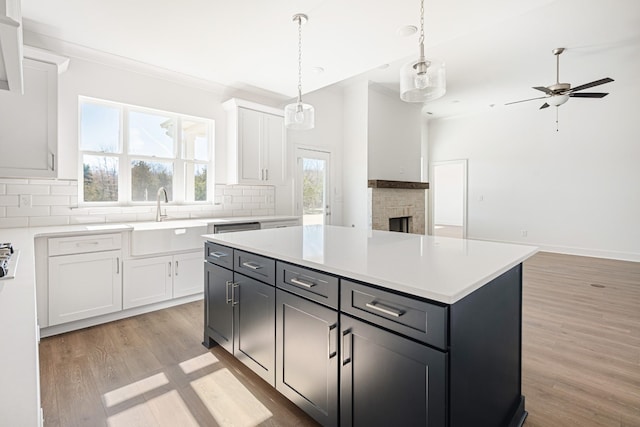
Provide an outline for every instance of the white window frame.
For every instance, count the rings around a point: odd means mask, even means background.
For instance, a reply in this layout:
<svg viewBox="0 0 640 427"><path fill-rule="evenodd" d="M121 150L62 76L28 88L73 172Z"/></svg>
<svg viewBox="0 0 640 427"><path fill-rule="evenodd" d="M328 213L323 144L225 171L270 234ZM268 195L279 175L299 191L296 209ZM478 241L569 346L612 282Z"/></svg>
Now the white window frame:
<svg viewBox="0 0 640 427"><path fill-rule="evenodd" d="M98 206L102 207L115 206L143 206L155 204L156 195L152 194L150 201L131 201L131 161L140 160L152 162L173 162L173 197L169 205L195 205L212 204L214 197L214 151L215 123L213 119L188 115L83 96L79 96L78 103L78 205L85 207ZM135 154L129 154L129 115L131 111L167 116L176 122L176 131L173 157L146 156ZM120 124L119 139L119 152L113 153L81 150L82 107L83 103L88 103L118 108ZM84 154L88 155L118 157L118 201L84 201L84 165L83 158ZM208 160L201 160L183 159L182 120L191 120L205 123L207 128L208 142ZM186 200L185 188L185 174L187 164L207 165L207 201Z"/></svg>

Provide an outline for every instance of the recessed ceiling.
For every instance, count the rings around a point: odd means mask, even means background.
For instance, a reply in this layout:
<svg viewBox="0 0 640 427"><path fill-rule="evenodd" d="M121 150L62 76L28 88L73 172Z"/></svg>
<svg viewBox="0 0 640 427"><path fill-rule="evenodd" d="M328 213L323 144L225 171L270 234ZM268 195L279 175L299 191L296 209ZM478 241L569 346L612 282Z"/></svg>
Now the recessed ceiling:
<svg viewBox="0 0 640 427"><path fill-rule="evenodd" d="M184 0L177 2L154 0L21 0L25 30L47 38L71 43L228 86L252 86L292 99L297 91L297 27L291 17L296 13L306 13L310 19L303 27L303 92L307 93L366 73L371 80L397 91L399 65L417 52L417 35L403 37L397 34L398 28L409 25L419 26L419 0L280 0L260 1ZM530 86L545 86L555 81L555 64L551 49L565 46L561 78L575 85L608 76L617 80L606 88L611 92L626 79L637 79L640 60L640 3L636 0L533 0L524 1L496 0L473 1L426 0L425 6L426 55L443 59L447 65L447 96L428 105L436 118L465 112L535 95ZM325 72L311 72L320 66ZM392 65L382 70L382 64Z"/></svg>

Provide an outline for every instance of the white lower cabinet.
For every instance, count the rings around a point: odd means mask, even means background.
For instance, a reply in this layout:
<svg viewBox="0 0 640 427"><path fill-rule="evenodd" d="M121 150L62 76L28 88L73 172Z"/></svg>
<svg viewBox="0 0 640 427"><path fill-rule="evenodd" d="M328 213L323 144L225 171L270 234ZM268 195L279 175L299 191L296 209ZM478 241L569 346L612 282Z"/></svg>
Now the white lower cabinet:
<svg viewBox="0 0 640 427"><path fill-rule="evenodd" d="M50 326L110 313L122 310L122 279L120 262L122 258L121 250L112 250L99 252L49 257L48 263L49 287L49 322Z"/></svg>
<svg viewBox="0 0 640 427"><path fill-rule="evenodd" d="M140 259L130 259L125 262L123 288L123 308L126 309L195 294L203 291L202 277L203 271L202 251L198 250L197 252Z"/></svg>

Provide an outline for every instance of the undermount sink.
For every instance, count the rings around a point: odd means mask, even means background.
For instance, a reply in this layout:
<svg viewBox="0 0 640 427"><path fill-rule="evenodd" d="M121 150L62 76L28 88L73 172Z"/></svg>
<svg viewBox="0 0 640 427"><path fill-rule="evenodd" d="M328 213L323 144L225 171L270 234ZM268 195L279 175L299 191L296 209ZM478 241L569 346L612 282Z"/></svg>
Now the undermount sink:
<svg viewBox="0 0 640 427"><path fill-rule="evenodd" d="M188 250L193 250L202 248L203 240L201 236L207 232L207 223L195 220L177 220L175 221L151 222L132 223L128 224L132 227L131 240L131 256L138 256L179 251Z"/></svg>

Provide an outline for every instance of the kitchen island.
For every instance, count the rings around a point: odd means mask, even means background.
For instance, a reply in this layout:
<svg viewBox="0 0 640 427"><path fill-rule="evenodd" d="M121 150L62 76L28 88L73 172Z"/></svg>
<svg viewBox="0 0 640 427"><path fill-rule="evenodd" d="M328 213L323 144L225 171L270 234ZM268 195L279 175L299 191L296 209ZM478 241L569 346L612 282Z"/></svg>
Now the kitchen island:
<svg viewBox="0 0 640 427"><path fill-rule="evenodd" d="M536 252L536 247L328 226L309 226L205 236L205 308L204 345L219 344L323 425L521 426L526 416L521 388L522 262Z"/></svg>

